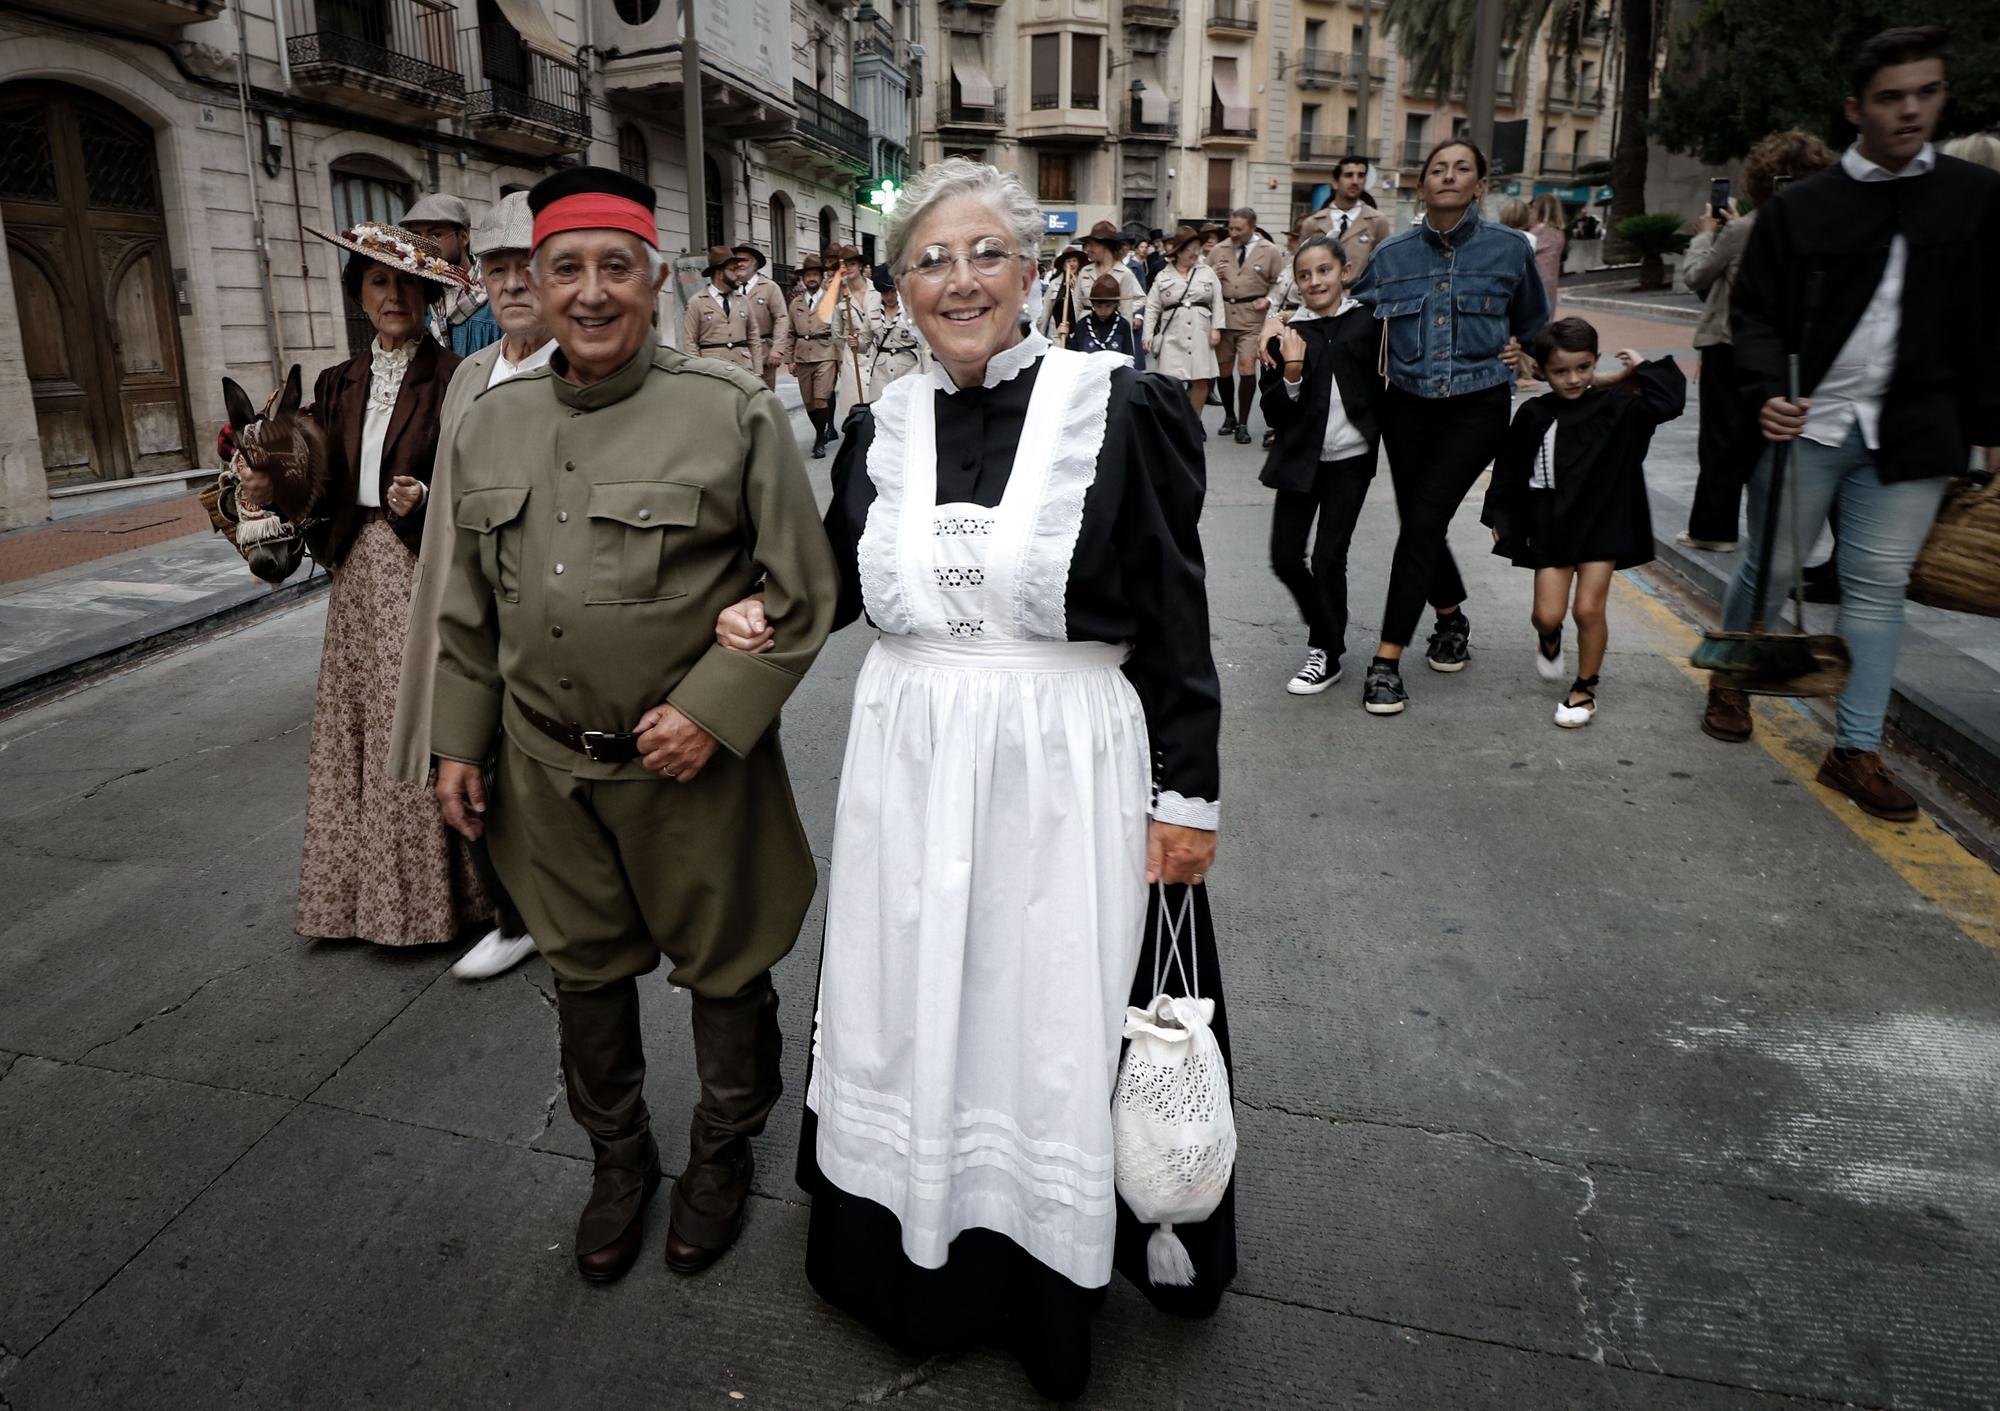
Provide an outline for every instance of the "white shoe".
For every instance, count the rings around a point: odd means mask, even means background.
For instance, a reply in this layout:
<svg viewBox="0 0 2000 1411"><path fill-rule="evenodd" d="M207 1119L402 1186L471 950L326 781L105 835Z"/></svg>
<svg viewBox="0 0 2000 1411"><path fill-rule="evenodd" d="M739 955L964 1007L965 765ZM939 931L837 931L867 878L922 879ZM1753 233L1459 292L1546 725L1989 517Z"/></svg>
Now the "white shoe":
<svg viewBox="0 0 2000 1411"><path fill-rule="evenodd" d="M1559 630L1556 635L1559 649L1553 659L1543 654L1539 641L1534 654L1536 672L1544 681L1559 681L1567 674L1566 654L1561 645L1561 634Z"/></svg>
<svg viewBox="0 0 2000 1411"><path fill-rule="evenodd" d="M1586 727L1592 722L1597 706L1593 685L1578 684L1557 704L1554 715L1554 724L1561 728L1572 729ZM1582 703L1574 706L1568 703L1568 694L1574 694L1579 690L1583 691L1588 698Z"/></svg>
<svg viewBox="0 0 2000 1411"><path fill-rule="evenodd" d="M506 972L535 952L536 946L531 936L505 937L497 927L490 931L453 966L451 972L455 977L466 980L489 978Z"/></svg>
<svg viewBox="0 0 2000 1411"><path fill-rule="evenodd" d="M1731 553L1737 550L1738 542L1734 540L1714 540L1698 539L1685 530L1676 534L1676 542L1682 546L1704 551L1722 553Z"/></svg>
<svg viewBox="0 0 2000 1411"><path fill-rule="evenodd" d="M1336 662L1330 666L1325 650L1315 648L1309 650L1305 663L1285 687L1290 694L1303 696L1321 694L1342 679L1343 670Z"/></svg>

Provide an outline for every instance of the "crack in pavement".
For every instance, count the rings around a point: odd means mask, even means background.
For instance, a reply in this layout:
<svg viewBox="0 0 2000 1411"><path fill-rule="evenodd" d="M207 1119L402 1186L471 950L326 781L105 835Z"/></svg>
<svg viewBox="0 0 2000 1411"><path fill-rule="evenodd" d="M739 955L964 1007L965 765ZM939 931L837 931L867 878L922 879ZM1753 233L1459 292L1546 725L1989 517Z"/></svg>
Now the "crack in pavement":
<svg viewBox="0 0 2000 1411"><path fill-rule="evenodd" d="M1357 1321L1452 1342L1481 1346L1538 1357L1577 1362L1600 1367L1604 1364L1585 1354L1516 1343L1501 1339L1451 1331L1347 1308L1337 1308L1284 1297L1232 1288L1225 1290L1225 1297L1239 1298ZM1635 1375L1773 1397L1803 1406L1843 1408L1847 1411L1895 1411L1889 1404L1846 1400L1810 1393L1783 1390L1658 1368L1633 1366L1624 1369Z"/></svg>
<svg viewBox="0 0 2000 1411"><path fill-rule="evenodd" d="M841 1404L850 1407L878 1405L901 1398L933 1381L960 1361L960 1354L949 1354L928 1359L913 1368L905 1369L882 1385L863 1392Z"/></svg>
<svg viewBox="0 0 2000 1411"><path fill-rule="evenodd" d="M283 739L310 725L310 716L274 734L221 742L167 758L123 770L93 785L81 793L43 805L43 809L58 804L89 800L118 782L206 755Z"/></svg>
<svg viewBox="0 0 2000 1411"><path fill-rule="evenodd" d="M83 1063L99 1050L123 1042L158 1020L174 1013L191 1003L212 985L268 960L271 956L267 954L258 956L210 976L183 998L143 1018L121 1035L98 1042L78 1055L76 1062Z"/></svg>

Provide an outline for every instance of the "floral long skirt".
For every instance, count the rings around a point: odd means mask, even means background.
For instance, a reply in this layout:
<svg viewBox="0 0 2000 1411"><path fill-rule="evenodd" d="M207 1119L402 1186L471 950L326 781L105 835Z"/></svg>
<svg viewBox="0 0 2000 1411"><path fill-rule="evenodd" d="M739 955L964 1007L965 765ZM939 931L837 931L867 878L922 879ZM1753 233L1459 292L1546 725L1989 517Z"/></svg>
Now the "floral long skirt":
<svg viewBox="0 0 2000 1411"><path fill-rule="evenodd" d="M463 928L490 918L494 909L474 864L469 845L446 827L430 789L392 779L386 766L416 561L385 521L372 517L333 576L310 745L306 819L295 929L301 936L360 939L391 946L452 941Z"/></svg>

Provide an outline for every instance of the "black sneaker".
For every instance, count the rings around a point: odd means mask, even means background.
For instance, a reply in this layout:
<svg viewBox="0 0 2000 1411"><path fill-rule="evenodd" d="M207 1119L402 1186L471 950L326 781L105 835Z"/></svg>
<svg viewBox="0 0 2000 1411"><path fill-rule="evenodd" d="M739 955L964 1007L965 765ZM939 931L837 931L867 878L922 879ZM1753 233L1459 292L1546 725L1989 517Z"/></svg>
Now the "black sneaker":
<svg viewBox="0 0 2000 1411"><path fill-rule="evenodd" d="M1406 707L1407 697L1398 668L1392 665L1371 664L1366 675L1364 687L1364 710L1373 715L1390 715L1402 713Z"/></svg>
<svg viewBox="0 0 2000 1411"><path fill-rule="evenodd" d="M1463 670L1469 661L1469 621L1462 612L1451 619L1439 618L1429 641L1426 656L1430 668L1438 672L1455 673Z"/></svg>
<svg viewBox="0 0 2000 1411"><path fill-rule="evenodd" d="M1325 650L1314 648L1309 650L1305 663L1286 686L1289 694L1304 696L1320 694L1342 679L1342 669L1337 661L1330 662Z"/></svg>

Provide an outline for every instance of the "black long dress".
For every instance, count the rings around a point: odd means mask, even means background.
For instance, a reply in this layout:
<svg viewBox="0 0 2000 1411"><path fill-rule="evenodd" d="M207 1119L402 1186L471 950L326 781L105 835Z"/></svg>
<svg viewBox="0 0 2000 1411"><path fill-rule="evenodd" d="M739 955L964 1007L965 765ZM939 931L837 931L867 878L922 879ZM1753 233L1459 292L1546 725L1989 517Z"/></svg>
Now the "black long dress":
<svg viewBox="0 0 2000 1411"><path fill-rule="evenodd" d="M1211 814L1219 792L1219 687L1210 651L1197 531L1205 471L1186 394L1174 380L1124 369L1112 377L1105 438L1070 566L1064 606L1069 640L1135 644L1124 670L1142 703L1153 748L1156 799ZM1090 1323L1107 1292L1066 1279L995 1230L968 1228L953 1238L944 1267L924 1269L905 1256L899 1222L886 1207L838 1188L816 1161L819 1122L810 1105L804 1113L796 1177L811 1197L807 1276L819 1294L910 1356L924 1357L991 1346L1017 1356L1038 1391L1055 1400L1073 1399L1084 1391L1090 1367ZM1040 363L986 387L935 392L938 502L998 506L1008 483ZM1190 1288L1154 1288L1146 1276L1146 1227L1119 1201L1114 1264L1165 1312L1197 1318L1213 1312L1235 1272L1234 1184L1208 1221L1174 1227L1195 1262L1198 1277ZM833 475L834 499L826 523L842 578L836 627L863 614L858 548L876 492L866 468L875 425L870 406L852 412ZM1203 996L1216 999L1214 1029L1226 1060L1231 1050L1206 888L1195 888L1195 941ZM1129 1002L1141 1006L1152 999L1154 917L1150 915ZM1170 888L1166 905L1178 910L1182 889ZM1159 592L1162 581L1183 585L1179 591Z"/></svg>
<svg viewBox="0 0 2000 1411"><path fill-rule="evenodd" d="M1481 521L1499 532L1493 552L1524 568L1570 567L1587 562L1610 561L1620 570L1651 562L1655 553L1643 464L1657 426L1682 414L1686 399L1686 378L1671 357L1639 363L1625 382L1588 391L1572 402L1552 391L1521 405L1496 459Z"/></svg>

